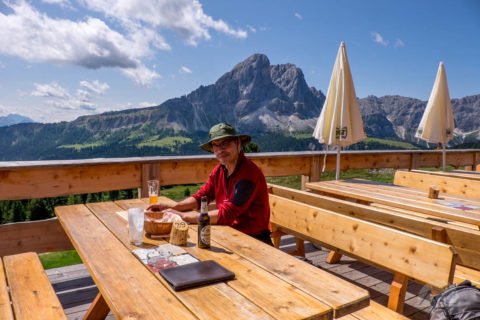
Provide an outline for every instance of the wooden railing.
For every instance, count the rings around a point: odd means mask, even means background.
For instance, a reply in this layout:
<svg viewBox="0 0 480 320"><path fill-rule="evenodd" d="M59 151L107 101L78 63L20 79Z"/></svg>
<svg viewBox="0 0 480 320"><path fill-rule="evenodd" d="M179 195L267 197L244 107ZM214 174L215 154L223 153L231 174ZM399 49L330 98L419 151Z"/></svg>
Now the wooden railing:
<svg viewBox="0 0 480 320"><path fill-rule="evenodd" d="M125 158L49 161L22 161L0 162L0 200L14 200L40 198L107 191L139 188L141 196L145 196L146 180L158 179L161 185L173 185L203 182L217 161L213 156L206 156L190 156ZM40 252L62 250L70 248L69 242L55 219L44 221L9 224L0 226L0 255L30 251ZM302 181L319 181L325 158L325 171L335 171L336 157L334 153L317 152L284 152L280 153L267 153L249 154L248 157L254 160L267 177L300 175L304 177ZM425 167L439 167L441 163L441 151L380 151L353 151L341 152L341 170L366 168L375 169L388 168L401 169L409 169ZM447 164L457 167L468 167L475 168L480 162L480 150L447 150Z"/></svg>

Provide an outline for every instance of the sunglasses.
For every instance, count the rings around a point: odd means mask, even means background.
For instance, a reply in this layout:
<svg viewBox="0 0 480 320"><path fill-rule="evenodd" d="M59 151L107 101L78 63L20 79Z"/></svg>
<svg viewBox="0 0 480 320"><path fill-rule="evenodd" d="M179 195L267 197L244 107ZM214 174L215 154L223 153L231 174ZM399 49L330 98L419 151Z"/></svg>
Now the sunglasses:
<svg viewBox="0 0 480 320"><path fill-rule="evenodd" d="M223 150L227 148L233 140L234 139L226 139L221 142L217 143L213 142L211 144L212 149L221 149Z"/></svg>

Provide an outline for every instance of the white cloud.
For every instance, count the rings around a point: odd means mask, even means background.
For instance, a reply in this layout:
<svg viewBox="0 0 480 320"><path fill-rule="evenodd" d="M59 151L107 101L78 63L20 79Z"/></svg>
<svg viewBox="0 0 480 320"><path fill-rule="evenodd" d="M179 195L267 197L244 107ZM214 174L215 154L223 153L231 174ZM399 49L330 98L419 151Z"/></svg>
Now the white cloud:
<svg viewBox="0 0 480 320"><path fill-rule="evenodd" d="M70 5L69 1L67 0L42 0L43 3L52 4L66 5Z"/></svg>
<svg viewBox="0 0 480 320"><path fill-rule="evenodd" d="M49 17L46 13L40 12L25 0L12 0L3 2L12 11L9 15L0 11L0 54L4 54L19 57L29 62L41 62L76 65L91 69L107 67L120 68L124 74L138 84L148 86L154 80L161 77L158 73L146 67L144 60L155 55L155 50L171 50L170 46L159 32L163 29L173 30L180 34L188 44L195 46L201 41L210 39L210 29L238 38L247 38L247 31L232 28L222 20L216 20L204 13L201 4L196 0L79 0L86 8L100 13L108 17L105 21L88 16L81 20L75 21L67 19ZM68 0L42 0L51 4L72 5Z"/></svg>
<svg viewBox="0 0 480 320"><path fill-rule="evenodd" d="M79 100L84 101L90 101L92 98L91 92L90 91L81 89L77 89L76 92L76 96L77 96Z"/></svg>
<svg viewBox="0 0 480 320"><path fill-rule="evenodd" d="M247 28L253 33L257 33L255 32L257 31L255 27L248 25L247 24Z"/></svg>
<svg viewBox="0 0 480 320"><path fill-rule="evenodd" d="M388 42L384 40L382 35L380 33L376 32L372 32L371 34L373 38L374 43L375 42L383 45L386 46L388 45Z"/></svg>
<svg viewBox="0 0 480 320"><path fill-rule="evenodd" d="M30 94L33 96L45 98L44 102L47 108L52 108L74 112L81 110L91 113L97 111L99 107L94 100L105 92L110 88L107 83L103 83L97 80L91 81L84 81L79 82L79 88L76 88L75 95L71 95L68 90L63 87L55 81L47 84L42 84L34 83L34 89Z"/></svg>
<svg viewBox="0 0 480 320"><path fill-rule="evenodd" d="M179 69L179 71L180 73L185 74L191 74L192 72L192 70L187 67L183 66Z"/></svg>
<svg viewBox="0 0 480 320"><path fill-rule="evenodd" d="M55 82L53 82L49 84L40 84L36 83L34 84L35 90L31 92L32 97L33 96L43 97L58 98L63 99L71 97L67 90Z"/></svg>
<svg viewBox="0 0 480 320"><path fill-rule="evenodd" d="M133 80L138 84L144 86L149 86L152 82L154 79L161 78L160 74L159 74L154 71L149 69L142 65L136 68L128 68L120 70L125 74L125 75Z"/></svg>
<svg viewBox="0 0 480 320"><path fill-rule="evenodd" d="M82 87L89 90L94 92L98 94L102 94L106 92L110 87L107 83L103 83L97 80L92 81L94 82L84 81L80 81L80 87Z"/></svg>
<svg viewBox="0 0 480 320"><path fill-rule="evenodd" d="M41 2L46 3L52 5L58 5L65 8L73 9L73 7L70 2L69 0L41 0Z"/></svg>
<svg viewBox="0 0 480 320"><path fill-rule="evenodd" d="M47 62L73 64L92 69L106 67L135 68L141 66L140 58L149 53L148 47L140 50L136 42L109 28L103 21L93 18L88 18L84 21L77 22L59 19L53 19L37 11L27 3L21 1L14 4L8 4L15 13L10 15L0 14L0 53L17 56L31 62Z"/></svg>
<svg viewBox="0 0 480 320"><path fill-rule="evenodd" d="M297 19L302 20L303 20L303 16L299 13L294 13L294 15Z"/></svg>
<svg viewBox="0 0 480 320"><path fill-rule="evenodd" d="M152 28L169 29L176 31L183 37L188 44L195 46L202 40L206 40L210 39L209 28L238 38L247 38L247 32L240 29L234 29L222 20L215 20L204 13L202 6L197 0L144 0L140 1L134 0L80 0L87 8L100 12L112 18L120 21L126 26L130 28L144 28L147 26Z"/></svg>
<svg viewBox="0 0 480 320"><path fill-rule="evenodd" d="M398 39L397 39L394 45L395 48L405 47L405 43L402 40Z"/></svg>
<svg viewBox="0 0 480 320"><path fill-rule="evenodd" d="M5 115L7 115L8 109L8 108L3 106L3 105L0 104L0 116Z"/></svg>

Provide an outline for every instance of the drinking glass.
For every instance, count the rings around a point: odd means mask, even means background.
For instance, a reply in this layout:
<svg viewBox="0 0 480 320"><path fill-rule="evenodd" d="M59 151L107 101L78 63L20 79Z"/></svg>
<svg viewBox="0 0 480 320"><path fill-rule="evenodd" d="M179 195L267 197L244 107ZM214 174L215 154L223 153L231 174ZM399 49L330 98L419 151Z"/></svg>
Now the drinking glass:
<svg viewBox="0 0 480 320"><path fill-rule="evenodd" d="M141 245L143 240L144 218L144 208L128 208L128 223L130 239L130 242L137 246Z"/></svg>
<svg viewBox="0 0 480 320"><path fill-rule="evenodd" d="M149 203L151 204L155 204L158 202L159 188L159 181L157 180L148 180L147 183L148 187Z"/></svg>
<svg viewBox="0 0 480 320"><path fill-rule="evenodd" d="M154 272L158 272L159 270L168 268L176 266L176 263L170 259L173 257L173 256L171 252L167 251L168 252L157 252L151 253L147 255L147 266Z"/></svg>

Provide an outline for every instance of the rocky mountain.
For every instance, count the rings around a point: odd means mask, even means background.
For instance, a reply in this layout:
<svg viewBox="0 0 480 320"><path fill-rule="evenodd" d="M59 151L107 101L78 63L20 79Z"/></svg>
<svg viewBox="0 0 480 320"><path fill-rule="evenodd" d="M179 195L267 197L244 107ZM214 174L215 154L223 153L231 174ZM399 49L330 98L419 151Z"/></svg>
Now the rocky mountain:
<svg viewBox="0 0 480 320"><path fill-rule="evenodd" d="M0 127L14 125L14 124L23 123L29 123L33 122L33 120L27 117L21 115L15 114L9 114L6 116L0 116Z"/></svg>
<svg viewBox="0 0 480 320"><path fill-rule="evenodd" d="M366 98L359 99L359 103L366 132L368 136L381 137L385 138L390 137L413 142L416 141L415 134L426 106L427 102L412 98L397 96L388 96L380 97L370 96ZM461 143L473 137L479 137L480 129L480 94L459 99L452 99L452 105L454 113L454 119L456 128L454 134L455 138L451 144Z"/></svg>
<svg viewBox="0 0 480 320"><path fill-rule="evenodd" d="M207 135L208 129L215 123L226 121L236 126L239 131L250 133L261 145L261 151L320 149L320 145L310 137L325 99L324 93L306 83L302 70L292 64L272 65L264 54L254 54L220 77L214 84L203 86L186 95L168 100L160 105L153 107L120 111L80 117L73 121L49 124L25 123L0 128L0 160L25 160L115 156L119 157L162 154L186 154L199 153L198 145ZM369 137L387 138L415 142L414 135L427 102L407 97L393 96L378 97L370 96L359 100L366 132ZM453 100L456 126L457 143L467 139L478 139L480 104L480 95Z"/></svg>

